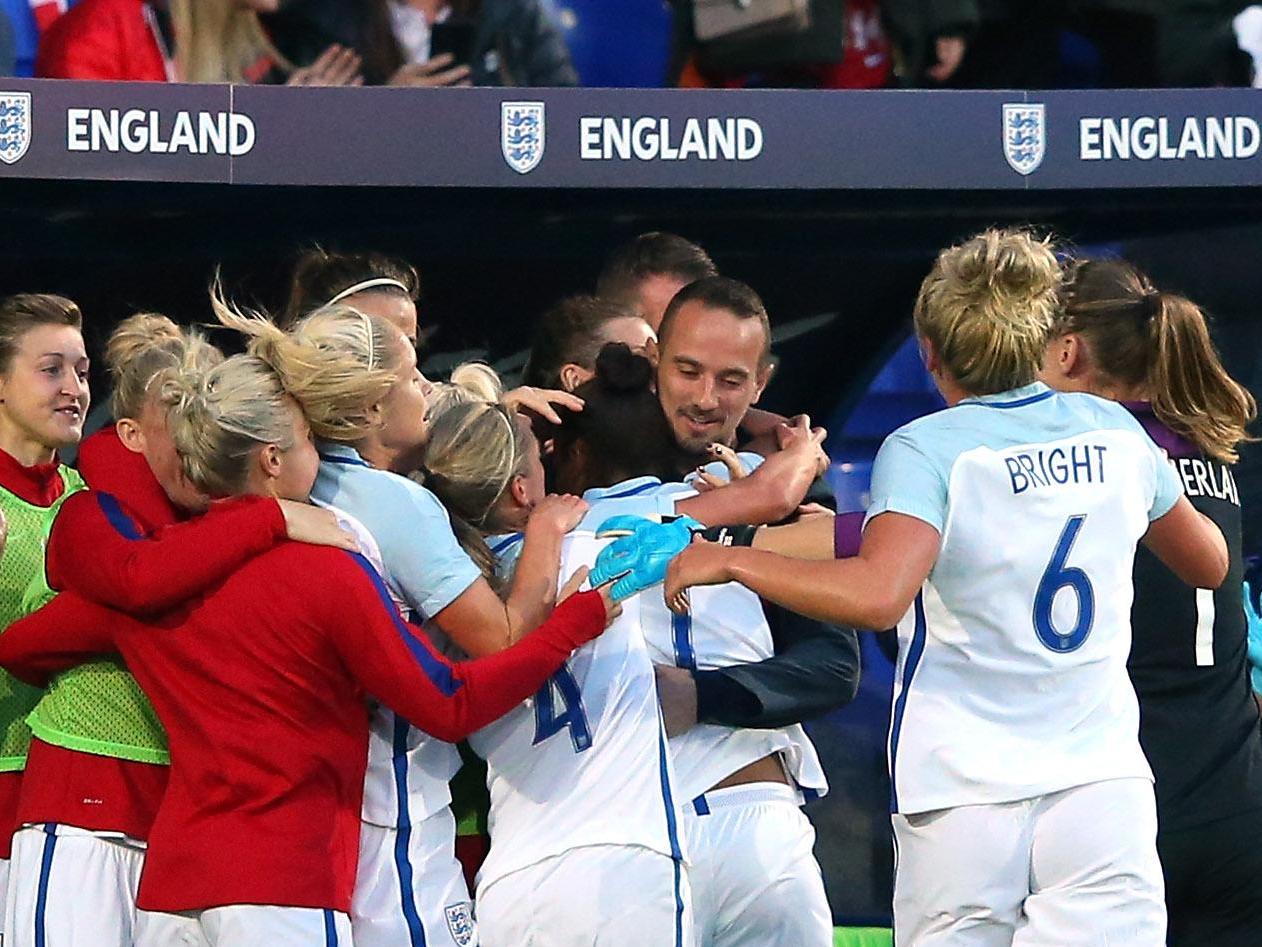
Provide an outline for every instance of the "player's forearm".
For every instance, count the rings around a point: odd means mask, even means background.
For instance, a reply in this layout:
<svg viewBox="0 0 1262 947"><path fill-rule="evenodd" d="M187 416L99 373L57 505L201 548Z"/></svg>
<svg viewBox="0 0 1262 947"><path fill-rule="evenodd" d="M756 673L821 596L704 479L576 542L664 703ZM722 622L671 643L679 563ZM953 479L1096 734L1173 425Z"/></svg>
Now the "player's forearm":
<svg viewBox="0 0 1262 947"><path fill-rule="evenodd" d="M103 504L116 503L111 497L89 494L59 518L50 538L48 550L48 573L53 587L78 591L87 598L134 615L148 615L167 610L201 593L227 576L247 560L271 548L286 535L284 519L275 501L259 498L244 498L226 501L216 510L190 521L166 527L153 536L127 536L109 520Z"/></svg>
<svg viewBox="0 0 1262 947"><path fill-rule="evenodd" d="M822 515L811 515L789 525L760 528L756 533L752 544L753 548L785 556L803 559L830 560L834 558L835 538L834 516Z"/></svg>
<svg viewBox="0 0 1262 947"><path fill-rule="evenodd" d="M900 594L888 576L883 576L866 559L811 561L789 558L755 549L729 550L728 575L760 596L808 617L827 622L861 629L884 630L896 625L912 602Z"/></svg>
<svg viewBox="0 0 1262 947"><path fill-rule="evenodd" d="M528 525L524 536L523 545L506 602L511 642L515 641L542 623L551 612L556 601L563 535L551 528Z"/></svg>
<svg viewBox="0 0 1262 947"><path fill-rule="evenodd" d="M38 687L44 687L50 677L113 650L113 643L106 629L110 616L107 610L71 592L58 595L50 602L31 614L10 624L0 637L0 666L25 683Z"/></svg>
<svg viewBox="0 0 1262 947"><path fill-rule="evenodd" d="M576 649L597 636L605 628L605 608L598 592L586 592L573 595L552 612L545 622L519 642L503 651L454 665L434 653L421 634L410 633L407 651L398 648L396 632L380 632L378 648L364 674L366 687L390 707L430 734L448 742L456 742L499 718L539 689Z"/></svg>
<svg viewBox="0 0 1262 947"><path fill-rule="evenodd" d="M691 516L707 526L717 526L776 522L792 514L796 509L805 491L798 493L794 484L785 482L782 478L762 474L765 464L752 474L716 489L677 501L675 505L677 513Z"/></svg>

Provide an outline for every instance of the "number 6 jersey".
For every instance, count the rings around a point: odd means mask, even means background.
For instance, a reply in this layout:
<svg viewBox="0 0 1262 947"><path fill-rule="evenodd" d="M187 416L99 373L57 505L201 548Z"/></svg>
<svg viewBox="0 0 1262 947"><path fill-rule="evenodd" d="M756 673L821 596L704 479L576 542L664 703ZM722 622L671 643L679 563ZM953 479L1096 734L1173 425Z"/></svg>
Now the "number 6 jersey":
<svg viewBox="0 0 1262 947"><path fill-rule="evenodd" d="M653 669L640 624L640 597L661 594L656 588L624 600L622 613L602 635L576 651L562 668L531 698L469 739L475 751L486 759L491 803L489 829L493 842L478 879L480 890L505 875L570 850L589 845L632 845L682 861L671 782L671 766L660 716ZM560 575L563 580L581 566L590 566L607 542L581 528L564 539Z"/></svg>
<svg viewBox="0 0 1262 947"><path fill-rule="evenodd" d="M1138 742L1138 705L1125 668L1131 642L1132 569L1136 546L1151 522L1170 511L1182 490L1157 446L1124 407L1089 395L1056 393L1040 383L971 400L905 425L887 439L875 461L868 519L892 511L932 524L942 537L938 558L912 608L898 626L900 648L888 745L893 811L908 814L958 806L1020 800L1108 779L1152 776Z"/></svg>

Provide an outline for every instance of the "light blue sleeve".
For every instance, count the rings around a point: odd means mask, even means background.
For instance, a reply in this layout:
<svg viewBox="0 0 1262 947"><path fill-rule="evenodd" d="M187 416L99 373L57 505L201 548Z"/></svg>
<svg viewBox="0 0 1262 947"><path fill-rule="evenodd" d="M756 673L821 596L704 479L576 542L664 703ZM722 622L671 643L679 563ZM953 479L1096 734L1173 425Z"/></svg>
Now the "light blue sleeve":
<svg viewBox="0 0 1262 947"><path fill-rule="evenodd" d="M1147 443L1151 448L1157 460L1155 493L1152 505L1149 511L1149 522L1155 521L1170 511L1184 494L1183 485L1174 467L1165 453L1144 431L1144 436Z"/></svg>
<svg viewBox="0 0 1262 947"><path fill-rule="evenodd" d="M1153 444L1158 454L1158 465L1156 473L1156 491L1152 507L1149 512L1150 522L1160 518L1171 510L1183 494L1183 486L1173 466L1160 450Z"/></svg>
<svg viewBox="0 0 1262 947"><path fill-rule="evenodd" d="M390 582L408 603L425 618L431 618L449 605L481 577L480 571L456 540L447 511L433 494L422 486L404 478L392 478L391 482L382 484L380 501L389 504L389 516L376 523L375 533Z"/></svg>
<svg viewBox="0 0 1262 947"><path fill-rule="evenodd" d="M899 430L888 437L879 450L874 462L871 483L871 500L865 516L864 526L880 513L894 512L920 519L942 532L947 514L947 472L921 445L914 431Z"/></svg>

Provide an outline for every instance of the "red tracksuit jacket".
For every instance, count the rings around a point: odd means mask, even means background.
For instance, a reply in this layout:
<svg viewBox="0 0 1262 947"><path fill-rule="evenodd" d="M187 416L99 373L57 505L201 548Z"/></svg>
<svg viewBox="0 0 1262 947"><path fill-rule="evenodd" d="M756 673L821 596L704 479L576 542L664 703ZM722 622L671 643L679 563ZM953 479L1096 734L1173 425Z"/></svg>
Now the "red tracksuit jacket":
<svg viewBox="0 0 1262 947"><path fill-rule="evenodd" d="M427 732L452 743L496 719L538 689L573 651L602 632L606 613L597 593L580 593L561 605L541 627L505 652L452 666L432 650L422 632L404 623L371 565L359 555L287 541L249 562L213 591L148 625L67 592L0 635L0 663L22 679L41 683L47 674L101 652L119 651L148 694L170 737L172 763L168 789L154 824L137 903L144 909L173 912L244 903L349 910L355 874L368 726L367 695L371 693Z"/></svg>
<svg viewBox="0 0 1262 947"><path fill-rule="evenodd" d="M277 503L260 497L224 501L220 508L226 514L206 522L199 518L182 523L142 455L126 449L111 425L87 438L80 447L79 470L92 489L69 497L56 518L47 549L47 574L52 588L77 592L89 599L139 616L168 610L221 581L244 562L286 538L285 522ZM168 768L65 748L33 739L16 812L18 825L50 822L147 839L165 790Z"/></svg>

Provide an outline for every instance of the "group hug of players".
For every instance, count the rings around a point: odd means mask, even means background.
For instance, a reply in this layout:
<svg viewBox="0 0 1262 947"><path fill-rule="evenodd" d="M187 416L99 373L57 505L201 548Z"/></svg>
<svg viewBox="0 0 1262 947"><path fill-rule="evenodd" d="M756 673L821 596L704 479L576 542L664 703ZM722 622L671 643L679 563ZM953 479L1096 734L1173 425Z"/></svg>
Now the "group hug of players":
<svg viewBox="0 0 1262 947"><path fill-rule="evenodd" d="M105 350L114 423L80 441L90 399L79 309L62 296L26 294L0 299L0 503L6 535L0 567L0 811L7 878L3 935L9 947L204 945L826 947L833 925L802 804L828 788L802 721L850 700L858 678L857 628L897 635L898 659L889 739L897 945L1250 945L1262 930L1262 732L1246 673L1239 503L1230 470L1255 404L1221 367L1201 311L1121 261L1067 261L1027 230L990 230L941 252L921 287L913 319L926 364L949 407L898 429L878 452L867 513L835 514L809 501L823 465L822 431L753 409L771 373L769 317L757 295L680 237L648 233L614 255L594 295L568 298L542 318L522 388L506 392L486 366L466 365L434 385L416 367L417 274L395 260L312 252L298 265L288 310L275 318L211 297L220 324L242 335L245 353L226 357L201 336L152 313L121 322ZM464 740L486 764L490 844L471 895L457 853L452 791ZM78 444L77 470L57 459Z"/></svg>

